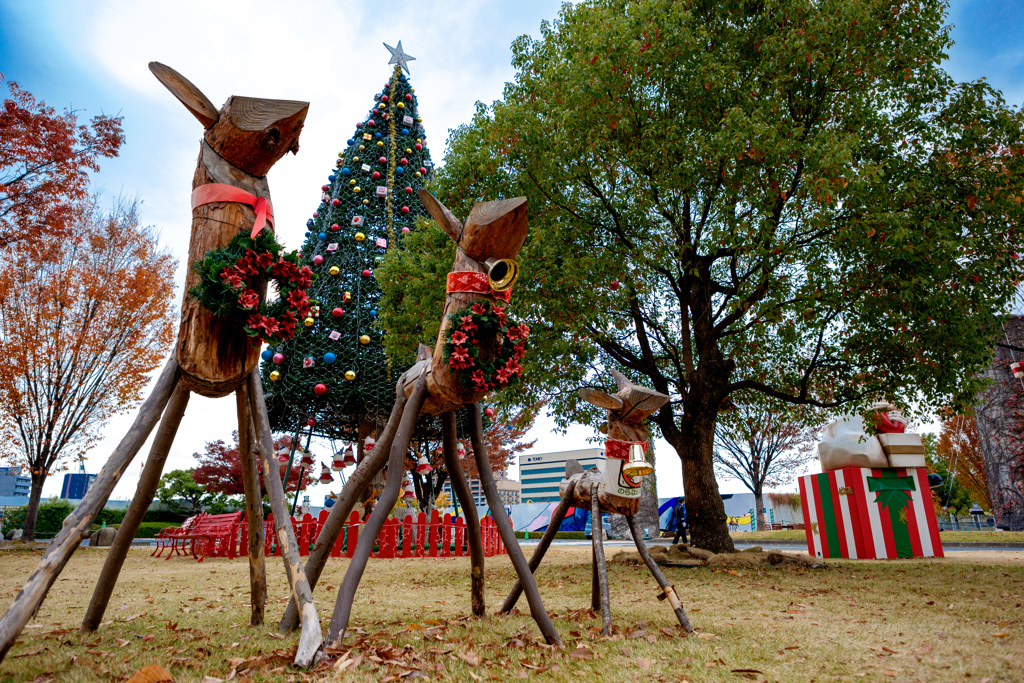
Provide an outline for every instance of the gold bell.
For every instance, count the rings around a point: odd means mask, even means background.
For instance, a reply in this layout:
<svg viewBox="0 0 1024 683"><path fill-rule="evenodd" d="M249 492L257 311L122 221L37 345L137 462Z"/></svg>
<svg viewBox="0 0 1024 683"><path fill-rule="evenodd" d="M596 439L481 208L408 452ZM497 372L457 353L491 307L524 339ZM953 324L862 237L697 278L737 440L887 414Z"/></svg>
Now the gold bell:
<svg viewBox="0 0 1024 683"><path fill-rule="evenodd" d="M640 477L654 473L654 469L645 458L645 454L642 445L634 443L630 447L628 462L624 465L622 470L624 474L630 477Z"/></svg>
<svg viewBox="0 0 1024 683"><path fill-rule="evenodd" d="M491 288L496 291L504 291L510 289L515 283L519 276L519 267L517 262L512 259L496 259L493 258L485 260L484 264L488 270L488 279Z"/></svg>

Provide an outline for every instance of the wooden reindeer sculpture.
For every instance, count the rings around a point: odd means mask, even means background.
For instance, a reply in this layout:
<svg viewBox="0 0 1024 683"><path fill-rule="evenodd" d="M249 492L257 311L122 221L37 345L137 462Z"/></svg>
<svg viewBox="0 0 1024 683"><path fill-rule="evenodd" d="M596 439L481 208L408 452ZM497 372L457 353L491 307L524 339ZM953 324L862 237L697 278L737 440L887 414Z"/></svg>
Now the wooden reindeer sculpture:
<svg viewBox="0 0 1024 683"><path fill-rule="evenodd" d="M639 507L642 472L648 474L652 471L642 455L647 451L648 433L644 420L670 400L668 396L633 384L619 372L610 370L620 391L614 395L590 388L580 389L580 397L596 406L608 409L606 428L607 439L605 451L607 460L605 472L592 468L563 480L560 485L560 501L545 532L529 563L531 573L538 567L570 506L589 508L592 512L592 537L593 551L592 574L592 609L601 611L604 635L610 635L611 622L606 562L603 547L603 529L602 512L617 513L625 516L638 551L662 590L659 599L668 599L681 626L688 632L693 630L676 593L650 555L634 517ZM521 586L517 582L500 610L505 614L513 609L521 594Z"/></svg>
<svg viewBox="0 0 1024 683"><path fill-rule="evenodd" d="M528 233L526 198L487 202L475 205L464 225L423 189L419 195L427 209L458 246L452 271L449 275L443 320L434 351L421 345L417 363L402 375L396 385L397 397L393 411L377 442L349 479L331 511L304 568L314 586L345 519L368 482L387 465L389 476L354 550L354 555L339 590L326 641L330 647L340 646L349 622L353 600L377 535L398 498L401 489L404 461L418 415L422 414L441 415L443 452L452 487L465 513L471 561L471 593L473 614L484 615L484 558L475 504L457 453L455 409L471 405L471 440L487 502L515 569L525 587L532 614L548 643L560 644L559 636L541 601L537 588L500 499L484 446L480 400L491 388L484 387L468 388L454 373L444 350L453 324L452 315L476 303L500 306L509 300L509 291L519 273L515 259ZM293 599L280 623L280 631L295 629L299 612ZM482 340L482 345L496 340Z"/></svg>
<svg viewBox="0 0 1024 683"><path fill-rule="evenodd" d="M187 277L176 353L167 363L150 396L143 403L132 427L107 461L92 486L46 551L42 560L0 622L0 659L6 654L89 529L91 524L159 419L160 424L134 496L107 557L81 629L94 631L100 624L130 544L155 493L165 461L192 391L214 398L236 392L243 485L246 494L251 588L251 625L262 624L266 595L262 508L254 446L258 450L275 519L275 532L283 553L292 596L300 606L303 628L294 664L308 668L321 650L322 636L308 583L304 577L285 501L257 369L259 343L206 310L187 293L199 278L191 269ZM206 128L193 183L190 264L202 259L208 251L226 246L242 229L255 235L261 230L274 228L266 172L289 151L295 153L309 104L304 102L231 96L219 112L196 86L170 68L153 61L148 67ZM258 296L265 298L266 284Z"/></svg>

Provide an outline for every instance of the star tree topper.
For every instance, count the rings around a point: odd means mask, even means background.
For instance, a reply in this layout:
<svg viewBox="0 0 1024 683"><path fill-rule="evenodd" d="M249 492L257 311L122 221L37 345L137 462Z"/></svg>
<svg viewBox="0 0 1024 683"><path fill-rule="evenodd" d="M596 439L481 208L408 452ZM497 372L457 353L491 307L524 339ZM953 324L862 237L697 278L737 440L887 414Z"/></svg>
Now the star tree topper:
<svg viewBox="0 0 1024 683"><path fill-rule="evenodd" d="M404 53L401 40L399 41L396 48L394 48L384 43L384 45L390 52L392 56L388 64L398 64L408 74L410 73L407 65L407 61L415 61L415 58Z"/></svg>

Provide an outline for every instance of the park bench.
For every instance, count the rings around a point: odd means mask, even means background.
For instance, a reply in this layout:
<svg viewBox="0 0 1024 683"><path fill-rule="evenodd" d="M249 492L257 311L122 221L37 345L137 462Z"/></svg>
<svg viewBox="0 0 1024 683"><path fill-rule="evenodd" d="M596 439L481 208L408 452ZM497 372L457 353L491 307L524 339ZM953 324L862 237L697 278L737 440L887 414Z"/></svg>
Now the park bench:
<svg viewBox="0 0 1024 683"><path fill-rule="evenodd" d="M167 560L177 553L193 555L200 563L208 556L234 558L237 553L242 511L217 515L199 514L187 529L183 526L180 532L167 535L171 542Z"/></svg>
<svg viewBox="0 0 1024 683"><path fill-rule="evenodd" d="M187 518L180 527L170 527L163 529L156 534L155 538L157 542L157 546L151 556L159 557L165 549L169 550L169 556L177 551L177 547L180 541L193 527L196 523L205 513L198 513L200 514Z"/></svg>

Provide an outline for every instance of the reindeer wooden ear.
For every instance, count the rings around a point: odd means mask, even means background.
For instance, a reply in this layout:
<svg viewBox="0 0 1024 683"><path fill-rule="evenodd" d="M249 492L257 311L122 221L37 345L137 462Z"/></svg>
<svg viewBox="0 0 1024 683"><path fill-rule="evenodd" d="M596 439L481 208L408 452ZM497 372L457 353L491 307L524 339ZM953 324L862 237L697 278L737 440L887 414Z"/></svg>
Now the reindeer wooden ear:
<svg viewBox="0 0 1024 683"><path fill-rule="evenodd" d="M621 409L624 405L623 399L617 396L608 394L605 392L591 388L583 388L579 390L579 394L582 399L598 407L610 410L616 410Z"/></svg>
<svg viewBox="0 0 1024 683"><path fill-rule="evenodd" d="M205 95L193 84L173 69L156 61L148 63L149 69L166 88L171 91L200 122L207 129L214 125L219 117L218 111Z"/></svg>
<svg viewBox="0 0 1024 683"><path fill-rule="evenodd" d="M419 189L418 196L423 204L427 209L433 219L438 222L448 235L458 244L460 240L463 230L463 224L442 204L428 192L424 189Z"/></svg>

